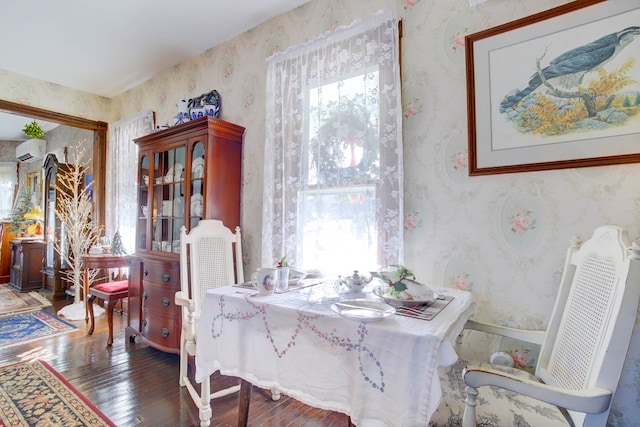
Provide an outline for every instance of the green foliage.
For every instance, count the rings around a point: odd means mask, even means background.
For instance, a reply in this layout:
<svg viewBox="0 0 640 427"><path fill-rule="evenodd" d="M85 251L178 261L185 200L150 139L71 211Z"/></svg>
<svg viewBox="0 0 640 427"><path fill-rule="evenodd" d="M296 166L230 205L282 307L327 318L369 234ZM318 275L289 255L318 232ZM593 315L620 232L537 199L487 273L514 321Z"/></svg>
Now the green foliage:
<svg viewBox="0 0 640 427"><path fill-rule="evenodd" d="M111 253L115 255L126 255L126 251L124 248L121 237L119 231L116 231L112 239L111 244Z"/></svg>
<svg viewBox="0 0 640 427"><path fill-rule="evenodd" d="M408 279L415 280L415 276L413 272L404 266L402 265L395 265L396 269L393 274L398 277L396 281L394 281L387 276L383 274L382 276L389 284L389 286L392 286L397 293L401 292L407 289L407 286L402 282L404 279Z"/></svg>
<svg viewBox="0 0 640 427"><path fill-rule="evenodd" d="M45 133L38 123L35 120L29 123L28 123L24 126L22 130L24 134L31 138L37 139L42 138L45 134Z"/></svg>
<svg viewBox="0 0 640 427"><path fill-rule="evenodd" d="M341 182L366 183L379 178L379 161L378 157L379 147L377 104L368 105L367 97L361 94L357 94L350 98L342 97L337 101L330 102L323 108L312 108L312 114L319 116L319 126L316 136L309 141L311 165L317 172L319 182L324 185L337 185ZM363 151L362 159L356 164L345 165L348 161L346 148L352 145L362 147Z"/></svg>
<svg viewBox="0 0 640 427"><path fill-rule="evenodd" d="M11 216L11 221L8 227L9 231L10 231L18 236L22 236L27 234L27 228L33 221L24 220L25 214L31 211L34 206L32 202L32 192L27 188L22 188L19 193L13 210Z"/></svg>
<svg viewBox="0 0 640 427"><path fill-rule="evenodd" d="M277 267L289 267L288 262L286 258L286 256L283 256L277 264Z"/></svg>
<svg viewBox="0 0 640 427"><path fill-rule="evenodd" d="M623 101L622 106L623 107L627 108L632 106L631 102L628 96L625 96Z"/></svg>

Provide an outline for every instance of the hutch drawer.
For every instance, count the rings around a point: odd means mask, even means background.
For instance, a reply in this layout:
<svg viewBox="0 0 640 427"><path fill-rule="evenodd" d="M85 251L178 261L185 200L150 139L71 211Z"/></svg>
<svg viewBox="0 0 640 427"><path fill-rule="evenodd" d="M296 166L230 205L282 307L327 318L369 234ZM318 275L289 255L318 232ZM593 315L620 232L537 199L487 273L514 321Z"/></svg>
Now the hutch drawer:
<svg viewBox="0 0 640 427"><path fill-rule="evenodd" d="M179 352L179 342L181 330L181 323L175 317L167 317L152 310L143 309L142 334L151 345L161 350L175 353Z"/></svg>
<svg viewBox="0 0 640 427"><path fill-rule="evenodd" d="M150 309L169 317L178 317L180 314L180 308L175 305L175 293L179 290L179 286L161 285L145 281L144 280L143 302L142 300L143 309Z"/></svg>

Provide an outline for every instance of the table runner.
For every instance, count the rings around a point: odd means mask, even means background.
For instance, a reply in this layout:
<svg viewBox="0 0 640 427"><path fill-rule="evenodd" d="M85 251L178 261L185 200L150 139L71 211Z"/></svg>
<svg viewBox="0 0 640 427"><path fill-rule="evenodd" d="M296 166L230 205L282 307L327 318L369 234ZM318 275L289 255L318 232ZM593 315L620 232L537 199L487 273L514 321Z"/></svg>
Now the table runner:
<svg viewBox="0 0 640 427"><path fill-rule="evenodd" d="M427 321L395 315L378 322L362 322L342 317L330 310L331 301L318 298L317 286L280 295L254 296L253 292L229 286L209 291L206 295L199 324L196 357L196 382L218 370L223 374L240 377L259 387L268 389L276 386L284 393L312 406L348 414L356 425L365 427L392 426L425 426L442 396L436 367L452 364L457 358L452 344L475 307L470 293L456 290L447 290L447 294L455 298L434 320Z"/></svg>

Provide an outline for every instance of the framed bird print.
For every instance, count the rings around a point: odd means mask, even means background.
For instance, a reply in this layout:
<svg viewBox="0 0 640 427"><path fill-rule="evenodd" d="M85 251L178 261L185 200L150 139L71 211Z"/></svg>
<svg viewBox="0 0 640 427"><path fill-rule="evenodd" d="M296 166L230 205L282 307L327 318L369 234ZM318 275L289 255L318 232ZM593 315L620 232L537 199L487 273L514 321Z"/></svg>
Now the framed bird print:
<svg viewBox="0 0 640 427"><path fill-rule="evenodd" d="M468 128L469 145L469 176L640 162L640 0L579 0L547 11L467 36L465 41L466 53Z"/></svg>

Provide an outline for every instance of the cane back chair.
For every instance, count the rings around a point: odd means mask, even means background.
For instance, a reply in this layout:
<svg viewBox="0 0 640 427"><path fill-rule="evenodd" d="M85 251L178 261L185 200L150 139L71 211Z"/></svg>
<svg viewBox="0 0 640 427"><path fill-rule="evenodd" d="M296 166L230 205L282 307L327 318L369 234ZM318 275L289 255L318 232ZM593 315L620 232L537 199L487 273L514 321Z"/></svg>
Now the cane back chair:
<svg viewBox="0 0 640 427"><path fill-rule="evenodd" d="M188 373L188 357L195 357L197 342L198 323L200 316L202 302L207 290L244 281L242 262L241 235L239 226L233 233L218 220L202 220L187 234L185 226L181 227L180 274L181 289L175 295L176 304L182 307L182 328L180 342L180 386L186 387L199 410L201 426L208 426L212 417L211 400L239 391L240 385L234 386L212 393L210 389L210 378L205 379L200 386L200 394L193 384Z"/></svg>
<svg viewBox="0 0 640 427"><path fill-rule="evenodd" d="M613 226L603 226L596 229L590 239L583 243L575 238L568 250L557 299L546 331L525 331L471 321L467 323L466 328L507 337L541 345L534 376L522 370L484 363L478 364L460 361L441 375L444 397L429 426L460 425L463 411L463 426L540 426L572 425L579 426L605 426L624 363L636 319L640 289L640 243L628 244L625 231Z"/></svg>

